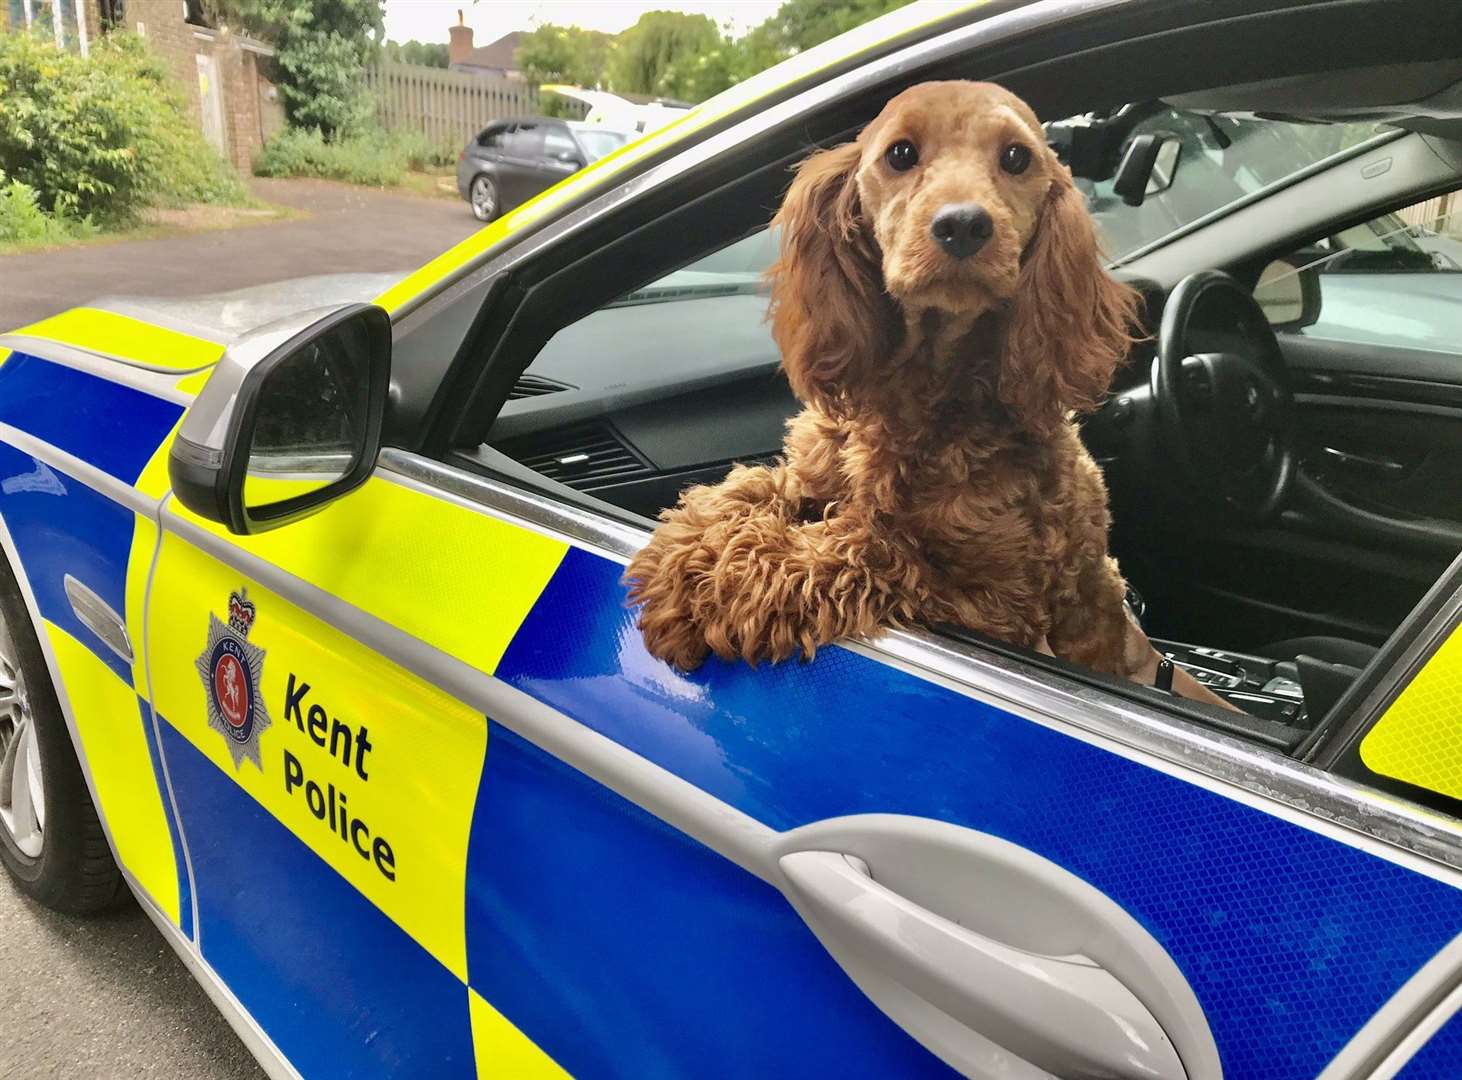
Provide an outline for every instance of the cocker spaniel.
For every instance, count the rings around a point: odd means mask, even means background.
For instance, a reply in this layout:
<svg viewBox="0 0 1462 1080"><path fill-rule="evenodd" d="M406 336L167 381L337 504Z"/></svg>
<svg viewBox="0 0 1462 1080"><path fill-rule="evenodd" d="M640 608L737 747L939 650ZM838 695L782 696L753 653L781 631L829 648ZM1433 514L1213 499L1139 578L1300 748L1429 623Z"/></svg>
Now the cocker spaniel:
<svg viewBox="0 0 1462 1080"><path fill-rule="evenodd" d="M806 408L789 422L782 462L772 467L735 467L721 484L688 488L626 572L648 650L681 669L693 669L707 656L778 661L834 641L922 623L952 623L1102 671L1150 683L1160 659L1126 609L1124 581L1108 551L1109 514L1103 477L1078 436L1073 416L1098 406L1137 331L1137 294L1104 273L1085 200L1045 141L1037 117L1021 99L993 84L933 81L897 95L855 140L804 160L777 216L782 255L771 271L773 331L791 387ZM1173 687L1184 695L1222 704L1179 669Z"/></svg>

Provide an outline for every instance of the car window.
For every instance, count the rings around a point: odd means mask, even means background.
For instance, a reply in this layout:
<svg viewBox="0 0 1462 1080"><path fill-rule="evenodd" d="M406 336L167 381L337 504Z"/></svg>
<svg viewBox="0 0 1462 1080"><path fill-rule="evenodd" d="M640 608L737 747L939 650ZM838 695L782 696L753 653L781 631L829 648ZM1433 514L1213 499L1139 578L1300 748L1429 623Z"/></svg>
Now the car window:
<svg viewBox="0 0 1462 1080"><path fill-rule="evenodd" d="M547 129L543 137L543 155L550 158L556 158L562 155L576 157L580 156L580 151L568 132L560 129Z"/></svg>
<svg viewBox="0 0 1462 1080"><path fill-rule="evenodd" d="M628 141L629 136L623 132L600 129L595 130L580 128L577 133L577 138L593 161L608 155L622 146Z"/></svg>
<svg viewBox="0 0 1462 1080"><path fill-rule="evenodd" d="M1113 190L1114 179L1095 182L1078 178L1096 221L1106 256L1116 261L1194 221L1369 138L1380 130L1375 123L1324 124L1262 119L1249 114L1226 114L1165 108L1137 123L1132 134L1155 134L1177 139L1180 148L1168 188L1145 198L1140 206L1129 206Z"/></svg>
<svg viewBox="0 0 1462 1080"><path fill-rule="evenodd" d="M519 123L508 144L509 151L516 157L535 158L542 155L544 146L544 130L542 124L526 123Z"/></svg>
<svg viewBox="0 0 1462 1080"><path fill-rule="evenodd" d="M511 125L494 125L484 130L477 138L477 142L480 147L491 149L501 149L504 145L511 130Z"/></svg>
<svg viewBox="0 0 1462 1080"><path fill-rule="evenodd" d="M1319 308L1308 323L1294 331L1305 337L1364 345L1401 347L1457 354L1462 351L1462 212L1462 192L1454 192L1418 203L1341 230L1287 257L1292 269L1275 272L1272 265L1255 292L1261 302L1295 291L1291 277L1311 274L1318 288ZM1290 321L1272 311L1270 320L1281 323Z"/></svg>

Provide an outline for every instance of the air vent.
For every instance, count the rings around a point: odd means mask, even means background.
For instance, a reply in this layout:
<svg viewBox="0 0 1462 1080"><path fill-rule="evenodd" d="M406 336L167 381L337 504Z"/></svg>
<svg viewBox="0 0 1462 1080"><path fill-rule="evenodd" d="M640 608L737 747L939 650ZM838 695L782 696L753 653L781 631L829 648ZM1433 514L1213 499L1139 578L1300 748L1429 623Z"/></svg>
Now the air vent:
<svg viewBox="0 0 1462 1080"><path fill-rule="evenodd" d="M498 449L523 465L549 478L580 489L591 489L622 480L652 474L653 468L642 459L606 423L590 423L566 429L507 440L498 445Z"/></svg>
<svg viewBox="0 0 1462 1080"><path fill-rule="evenodd" d="M573 388L568 384L536 375L526 373L519 376L508 396L509 401L537 397Z"/></svg>

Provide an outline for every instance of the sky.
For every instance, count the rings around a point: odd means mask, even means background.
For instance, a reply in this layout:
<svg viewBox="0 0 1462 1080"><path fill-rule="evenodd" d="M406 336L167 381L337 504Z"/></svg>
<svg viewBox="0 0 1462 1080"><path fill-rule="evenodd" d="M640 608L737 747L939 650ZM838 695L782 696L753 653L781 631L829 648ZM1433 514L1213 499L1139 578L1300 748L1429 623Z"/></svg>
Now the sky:
<svg viewBox="0 0 1462 1080"><path fill-rule="evenodd" d="M782 0L476 0L385 0L386 38L399 41L447 42L449 26L456 23L459 9L466 23L474 29L474 45L482 46L513 30L530 30L544 23L574 25L615 34L634 24L643 13L653 10L675 10L691 14L704 14L738 34L745 32L774 13Z"/></svg>

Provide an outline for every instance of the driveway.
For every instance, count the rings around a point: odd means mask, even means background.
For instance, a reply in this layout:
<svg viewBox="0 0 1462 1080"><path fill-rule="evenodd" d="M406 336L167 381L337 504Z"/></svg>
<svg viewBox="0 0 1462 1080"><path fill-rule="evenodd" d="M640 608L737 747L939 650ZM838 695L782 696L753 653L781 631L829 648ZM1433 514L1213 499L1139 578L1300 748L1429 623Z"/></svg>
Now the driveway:
<svg viewBox="0 0 1462 1080"><path fill-rule="evenodd" d="M219 1078L223 1080L258 1080L264 1075L146 916L133 904L100 919L80 920L53 914L24 899L0 873L0 1077L17 1080L45 1077ZM182 296L210 293L315 273L411 270L470 234L478 226L462 202L391 194L315 181L259 181L255 188L262 198L307 212L309 217L144 241L115 243L0 258L0 328L18 327L107 293Z"/></svg>
<svg viewBox="0 0 1462 1080"><path fill-rule="evenodd" d="M0 329L13 329L108 294L179 297L219 292L320 273L411 271L480 228L463 201L399 194L320 181L255 179L251 184L259 198L304 212L309 216L148 240L105 243L0 258Z"/></svg>

